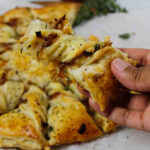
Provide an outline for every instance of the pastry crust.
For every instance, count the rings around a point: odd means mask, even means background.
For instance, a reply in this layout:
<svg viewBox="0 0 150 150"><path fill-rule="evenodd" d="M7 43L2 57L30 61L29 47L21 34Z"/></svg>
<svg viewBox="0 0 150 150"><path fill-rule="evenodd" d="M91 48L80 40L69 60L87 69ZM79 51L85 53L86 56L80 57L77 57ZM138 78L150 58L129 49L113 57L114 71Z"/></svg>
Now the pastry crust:
<svg viewBox="0 0 150 150"><path fill-rule="evenodd" d="M33 150L38 149L42 149L45 144L46 147L47 143L42 132L42 122L46 122L46 117L47 99L45 93L43 92L39 89L37 87L31 86L28 92L24 95L24 99L28 100L27 101L19 106L20 107L8 113L4 114L0 116L0 146L3 147L16 147L24 149L28 149Z"/></svg>
<svg viewBox="0 0 150 150"><path fill-rule="evenodd" d="M97 127L93 120L88 114L85 107L73 96L71 95L66 92L59 95L58 95L51 99L50 104L51 107L50 108L48 114L48 122L50 127L49 131L49 135L50 139L49 141L50 145L66 144L78 142L81 142L94 139L98 137L103 135L102 131ZM68 137L69 135L69 139Z"/></svg>
<svg viewBox="0 0 150 150"><path fill-rule="evenodd" d="M9 11L4 14L5 15L0 16L0 22L8 25L13 28L16 33L20 36L24 35L28 26L32 20L39 19L47 22L51 24L55 25L56 20L58 19L58 20L65 15L71 25L74 21L76 17L80 4L78 3L52 3L49 6L41 8L28 8L30 7L24 8L16 8ZM72 27L70 26L69 26L70 28ZM68 23L67 25L69 25Z"/></svg>
<svg viewBox="0 0 150 150"><path fill-rule="evenodd" d="M59 27L59 28L63 29L64 32L68 33L73 32L72 30L71 23L72 25L76 17L80 4L78 3L52 3L48 6L46 6L42 8L28 8L30 7L22 8L16 8L11 10L0 16L0 51L12 50L13 45L15 44L20 37L24 35L31 21L36 19L40 19L47 22L55 27ZM61 19L65 16L66 19L65 20Z"/></svg>
<svg viewBox="0 0 150 150"><path fill-rule="evenodd" d="M16 37L16 35L13 29L9 26L5 24L0 23L0 44L3 43L16 43L17 42Z"/></svg>
<svg viewBox="0 0 150 150"><path fill-rule="evenodd" d="M51 23L56 18L60 18L65 15L66 15L68 19L70 24L73 24L75 19L76 19L77 13L81 5L80 3L66 3L60 2L62 3L54 2L49 2L48 6L46 7L36 9L32 9L32 13L35 18L37 19L37 18L44 21Z"/></svg>
<svg viewBox="0 0 150 150"><path fill-rule="evenodd" d="M23 83L14 81L10 81L6 82L2 85L0 87L0 98L1 96L0 105L0 113L8 112L8 111L12 110L20 103L20 99L22 96L24 92L25 87Z"/></svg>
<svg viewBox="0 0 150 150"><path fill-rule="evenodd" d="M7 12L3 15L0 18L0 22L1 22L8 25L13 28L16 33L20 36L24 35L29 24L32 20L32 18L33 20L32 15L29 8L17 8L13 9Z"/></svg>
<svg viewBox="0 0 150 150"><path fill-rule="evenodd" d="M116 123L106 118L99 114L100 113L95 112L93 116L94 119L99 127L102 129L104 133L108 133L116 130L116 129L119 125Z"/></svg>

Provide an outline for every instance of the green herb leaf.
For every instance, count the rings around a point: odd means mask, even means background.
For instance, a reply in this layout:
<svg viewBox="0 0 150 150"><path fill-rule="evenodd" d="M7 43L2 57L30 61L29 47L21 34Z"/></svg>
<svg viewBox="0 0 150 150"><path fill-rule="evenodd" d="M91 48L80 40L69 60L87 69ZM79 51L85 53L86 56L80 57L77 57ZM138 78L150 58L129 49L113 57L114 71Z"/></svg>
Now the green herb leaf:
<svg viewBox="0 0 150 150"><path fill-rule="evenodd" d="M28 45L27 49L31 47L31 45Z"/></svg>
<svg viewBox="0 0 150 150"><path fill-rule="evenodd" d="M22 47L20 51L22 54L23 49Z"/></svg>
<svg viewBox="0 0 150 150"><path fill-rule="evenodd" d="M80 127L80 130L79 128L78 133L82 135L83 134L85 133L86 129L86 124L83 123Z"/></svg>
<svg viewBox="0 0 150 150"><path fill-rule="evenodd" d="M41 37L42 36L41 31L37 31L36 34L37 37Z"/></svg>
<svg viewBox="0 0 150 150"><path fill-rule="evenodd" d="M26 8L29 12L31 8L29 7Z"/></svg>
<svg viewBox="0 0 150 150"><path fill-rule="evenodd" d="M79 25L82 21L90 19L94 17L94 16L98 16L107 15L108 13L121 12L126 12L128 11L124 8L121 8L116 2L116 0L93 0L95 1L90 0L86 0L80 8L76 19L74 23L74 27L75 26Z"/></svg>
<svg viewBox="0 0 150 150"><path fill-rule="evenodd" d="M130 34L128 33L123 33L125 34L120 34L119 37L126 40L130 38Z"/></svg>
<svg viewBox="0 0 150 150"><path fill-rule="evenodd" d="M96 44L94 47L94 50L95 52L99 50L100 48L100 44Z"/></svg>
<svg viewBox="0 0 150 150"><path fill-rule="evenodd" d="M50 138L47 132L45 135L45 138L48 140L50 140Z"/></svg>
<svg viewBox="0 0 150 150"><path fill-rule="evenodd" d="M37 59L39 55L39 51L37 51Z"/></svg>
<svg viewBox="0 0 150 150"><path fill-rule="evenodd" d="M69 85L68 85L64 87L65 90L69 90L70 89Z"/></svg>
<svg viewBox="0 0 150 150"><path fill-rule="evenodd" d="M94 53L85 51L82 53L86 56L90 56Z"/></svg>
<svg viewBox="0 0 150 150"><path fill-rule="evenodd" d="M64 73L67 73L67 70L64 70Z"/></svg>
<svg viewBox="0 0 150 150"><path fill-rule="evenodd" d="M49 130L50 132L53 131L53 127L51 126L49 126Z"/></svg>
<svg viewBox="0 0 150 150"><path fill-rule="evenodd" d="M46 122L42 122L42 126L43 128L47 128L48 127L48 123Z"/></svg>
<svg viewBox="0 0 150 150"><path fill-rule="evenodd" d="M47 109L48 111L51 107L52 106L48 105Z"/></svg>

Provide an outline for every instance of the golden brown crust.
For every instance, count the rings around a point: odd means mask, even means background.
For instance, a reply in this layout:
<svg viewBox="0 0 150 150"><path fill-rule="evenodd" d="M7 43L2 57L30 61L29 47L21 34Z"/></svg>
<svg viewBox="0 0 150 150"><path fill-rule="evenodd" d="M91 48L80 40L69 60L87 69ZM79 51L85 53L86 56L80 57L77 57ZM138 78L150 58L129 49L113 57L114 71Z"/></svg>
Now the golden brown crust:
<svg viewBox="0 0 150 150"><path fill-rule="evenodd" d="M37 8L16 8L11 10L0 16L0 52L1 52L14 49L13 48L13 47L19 38L24 35L26 31L28 26L32 20L39 19L43 20L49 23L55 27L56 23L57 25L59 21L64 16L68 19L66 19L60 23L59 24L59 30L60 28L66 33L73 33L71 25L69 23L73 24L74 21L76 17L80 4L78 3L60 3L53 2L55 3L50 3L50 5L45 7L36 9Z"/></svg>
<svg viewBox="0 0 150 150"><path fill-rule="evenodd" d="M42 122L46 122L46 117L47 113L46 112L47 104L47 100L44 92L37 88L38 87L31 86L30 90L24 95L24 99L28 100L27 101L26 103L22 104L16 109L8 113L4 114L0 116L0 144L4 147L16 147L26 149L43 149L41 148L47 145L46 139L45 141L44 136L44 135L42 127Z"/></svg>
<svg viewBox="0 0 150 150"><path fill-rule="evenodd" d="M95 112L93 117L97 124L104 132L105 133L111 132L115 130L118 126L118 124L106 118L99 114L100 113Z"/></svg>
<svg viewBox="0 0 150 150"><path fill-rule="evenodd" d="M19 36L20 36L24 35L29 24L33 18L29 8L16 8L7 12L2 16L1 17L1 21L6 24L13 28L14 30L18 35Z"/></svg>
<svg viewBox="0 0 150 150"><path fill-rule="evenodd" d="M50 3L50 5L42 8L27 8L16 8L11 10L0 16L0 23L4 25L9 29L6 30L10 31L10 29L12 29L11 33L9 32L10 33L5 33L6 36L0 36L0 43L16 43L16 40L25 34L26 31L28 26L32 20L39 19L40 19L49 23L55 26L55 25L59 20L61 18L65 15L67 19L63 22L63 31L67 33L72 32L72 28L70 24L68 24L69 21L72 25L76 17L80 4L78 3L60 3L53 2L55 3ZM14 33L13 32L14 35L13 36L9 34L12 34L13 31ZM7 37L11 36L10 37L10 38Z"/></svg>
<svg viewBox="0 0 150 150"><path fill-rule="evenodd" d="M86 111L85 107L75 98L67 95L65 94L60 94L52 99L51 103L50 101L51 107L49 111L48 120L51 130L49 131L50 141L49 140L50 145L66 144L78 142L81 142L94 139L98 137L103 135L101 130L99 129L98 128L92 119L88 114ZM69 135L69 139L68 137Z"/></svg>
<svg viewBox="0 0 150 150"><path fill-rule="evenodd" d="M50 14L52 18L58 18L64 15L65 14L69 16L70 17L71 17L71 13L72 15L76 15L81 5L80 3L73 3L69 2L71 3L55 2L48 2L48 7L46 4L46 7L41 8L33 9L36 13L42 15L38 17L42 17L40 18L44 17L43 15L45 14L45 18L47 16L48 18L48 14L46 13L53 13L51 14ZM52 16L55 14L57 16ZM69 19L73 20L71 18L68 19L71 20ZM41 3L40 1L39 3ZM72 14L73 12L74 14ZM71 21L70 23L72 23Z"/></svg>
<svg viewBox="0 0 150 150"><path fill-rule="evenodd" d="M17 112L17 109L16 112L10 112L9 114L5 114L0 117L0 134L4 136L8 136L23 137L27 137L35 139L38 139L39 137L39 135L35 129L34 125L33 127L33 122L26 116L23 114Z"/></svg>
<svg viewBox="0 0 150 150"><path fill-rule="evenodd" d="M0 113L4 113L12 110L19 104L21 100L20 99L22 96L24 92L25 87L23 83L15 81L8 81L4 83L5 84L0 85L0 94L1 98L0 105Z"/></svg>

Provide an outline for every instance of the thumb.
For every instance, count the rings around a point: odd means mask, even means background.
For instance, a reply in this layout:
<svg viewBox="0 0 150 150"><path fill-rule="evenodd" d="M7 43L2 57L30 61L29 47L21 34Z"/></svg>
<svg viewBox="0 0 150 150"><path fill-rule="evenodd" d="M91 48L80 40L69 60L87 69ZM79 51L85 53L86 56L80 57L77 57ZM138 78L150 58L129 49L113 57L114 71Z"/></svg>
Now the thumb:
<svg viewBox="0 0 150 150"><path fill-rule="evenodd" d="M149 92L150 90L150 66L148 66L137 68L128 63L121 60L122 59L116 58L118 59L113 60L111 64L111 68L112 72L114 75L120 82L123 85L127 88L131 90L142 92Z"/></svg>

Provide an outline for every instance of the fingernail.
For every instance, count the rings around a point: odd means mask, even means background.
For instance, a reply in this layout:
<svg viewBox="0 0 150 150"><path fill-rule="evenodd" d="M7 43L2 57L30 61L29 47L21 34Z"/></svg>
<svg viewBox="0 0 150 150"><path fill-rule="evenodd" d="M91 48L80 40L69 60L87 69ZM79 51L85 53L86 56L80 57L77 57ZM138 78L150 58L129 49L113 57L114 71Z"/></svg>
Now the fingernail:
<svg viewBox="0 0 150 150"><path fill-rule="evenodd" d="M113 64L116 70L120 72L123 72L130 64L127 63L123 61L119 58L118 58L114 60L113 59Z"/></svg>

